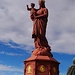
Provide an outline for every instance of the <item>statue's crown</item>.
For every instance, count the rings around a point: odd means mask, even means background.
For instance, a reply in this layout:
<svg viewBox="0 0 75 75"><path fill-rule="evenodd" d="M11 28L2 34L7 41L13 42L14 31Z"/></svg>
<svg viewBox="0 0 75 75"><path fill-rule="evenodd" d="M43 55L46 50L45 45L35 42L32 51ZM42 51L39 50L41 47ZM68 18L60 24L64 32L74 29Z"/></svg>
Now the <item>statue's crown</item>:
<svg viewBox="0 0 75 75"><path fill-rule="evenodd" d="M45 0L39 0L37 1L45 2Z"/></svg>

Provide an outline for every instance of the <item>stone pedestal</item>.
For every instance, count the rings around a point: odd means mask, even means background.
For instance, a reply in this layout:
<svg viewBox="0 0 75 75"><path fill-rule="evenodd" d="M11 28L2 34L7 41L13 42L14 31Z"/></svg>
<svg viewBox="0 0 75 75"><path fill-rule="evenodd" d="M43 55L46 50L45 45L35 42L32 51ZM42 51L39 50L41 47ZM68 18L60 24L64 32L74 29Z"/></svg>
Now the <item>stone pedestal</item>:
<svg viewBox="0 0 75 75"><path fill-rule="evenodd" d="M59 75L59 62L52 57L40 55L34 56L36 55L32 55L32 56L24 61L24 66L25 64L24 69L24 75Z"/></svg>

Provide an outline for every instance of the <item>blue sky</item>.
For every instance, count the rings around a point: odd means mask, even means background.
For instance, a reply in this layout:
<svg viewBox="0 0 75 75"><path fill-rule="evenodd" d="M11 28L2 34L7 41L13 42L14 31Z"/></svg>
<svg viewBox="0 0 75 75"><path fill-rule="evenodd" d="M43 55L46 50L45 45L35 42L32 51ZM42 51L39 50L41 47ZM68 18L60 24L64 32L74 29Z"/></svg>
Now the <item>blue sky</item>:
<svg viewBox="0 0 75 75"><path fill-rule="evenodd" d="M23 61L29 57L30 57L31 53L31 52L34 48L34 45L32 37L31 39L32 30L32 26L33 24L29 17L29 13L26 9L26 7L27 3L30 7L30 3L33 2L36 4L35 8L38 8L38 1L36 0L0 0L0 75L23 75L23 71L24 65ZM47 31L46 35L50 46L51 46L53 55L55 59L57 59L61 64L59 65L60 75L66 75L67 70L70 65L72 64L72 60L75 56L75 0L46 0L46 7L48 8L49 12L48 22Z"/></svg>

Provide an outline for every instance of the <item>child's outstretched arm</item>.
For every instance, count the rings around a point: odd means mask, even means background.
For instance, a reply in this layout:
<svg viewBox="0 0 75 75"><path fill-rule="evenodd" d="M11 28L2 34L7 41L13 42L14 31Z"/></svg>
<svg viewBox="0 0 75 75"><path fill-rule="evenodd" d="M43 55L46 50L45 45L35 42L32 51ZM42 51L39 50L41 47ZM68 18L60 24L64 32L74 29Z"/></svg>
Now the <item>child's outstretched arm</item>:
<svg viewBox="0 0 75 75"><path fill-rule="evenodd" d="M30 8L29 8L28 4L27 6L27 10L30 11L32 9Z"/></svg>

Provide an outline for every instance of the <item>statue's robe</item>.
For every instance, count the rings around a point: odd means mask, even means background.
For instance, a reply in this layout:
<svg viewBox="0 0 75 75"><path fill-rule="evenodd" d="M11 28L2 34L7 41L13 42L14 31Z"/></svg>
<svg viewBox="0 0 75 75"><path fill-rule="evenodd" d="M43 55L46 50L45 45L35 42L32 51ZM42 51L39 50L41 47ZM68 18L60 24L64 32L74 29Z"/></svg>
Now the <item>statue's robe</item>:
<svg viewBox="0 0 75 75"><path fill-rule="evenodd" d="M74 64L70 66L68 70L67 75L75 75L75 64Z"/></svg>

